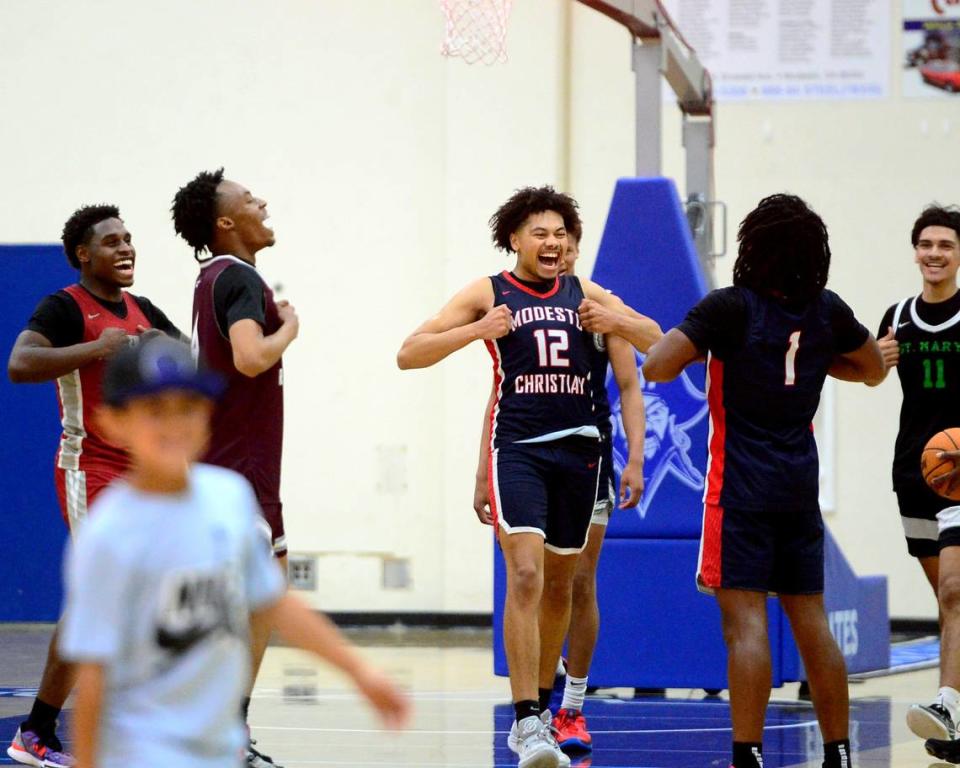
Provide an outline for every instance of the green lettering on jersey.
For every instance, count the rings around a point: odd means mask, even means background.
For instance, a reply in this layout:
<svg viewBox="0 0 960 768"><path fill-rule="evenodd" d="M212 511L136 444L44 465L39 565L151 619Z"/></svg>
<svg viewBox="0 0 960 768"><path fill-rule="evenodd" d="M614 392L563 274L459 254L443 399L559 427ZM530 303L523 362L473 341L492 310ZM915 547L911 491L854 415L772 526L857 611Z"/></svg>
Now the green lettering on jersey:
<svg viewBox="0 0 960 768"><path fill-rule="evenodd" d="M924 378L923 385L924 389L946 389L945 376L945 367L943 359L938 358L934 360L926 359L922 361L924 372ZM936 368L936 377L934 381L933 373L934 363Z"/></svg>

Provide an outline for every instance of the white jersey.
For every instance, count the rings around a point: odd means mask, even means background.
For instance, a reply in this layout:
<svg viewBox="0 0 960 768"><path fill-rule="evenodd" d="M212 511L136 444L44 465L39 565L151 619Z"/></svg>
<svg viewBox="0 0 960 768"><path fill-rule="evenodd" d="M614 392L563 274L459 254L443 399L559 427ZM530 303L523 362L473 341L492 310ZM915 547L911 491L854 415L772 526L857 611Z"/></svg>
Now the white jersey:
<svg viewBox="0 0 960 768"><path fill-rule="evenodd" d="M235 768L246 739L239 710L250 679L249 612L280 599L285 585L264 534L254 493L245 479L230 470L201 464L191 468L188 489L180 494L152 494L138 491L120 480L94 503L94 513L68 547L66 570L67 596L59 643L62 655L71 661L100 663L106 672L98 763L103 768Z"/></svg>

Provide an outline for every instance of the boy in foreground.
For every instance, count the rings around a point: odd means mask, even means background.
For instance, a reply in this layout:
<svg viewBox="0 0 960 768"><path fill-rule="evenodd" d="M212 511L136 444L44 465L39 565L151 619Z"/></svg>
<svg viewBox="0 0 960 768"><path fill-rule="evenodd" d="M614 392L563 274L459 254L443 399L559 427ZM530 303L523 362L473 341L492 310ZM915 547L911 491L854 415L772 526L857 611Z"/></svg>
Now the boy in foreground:
<svg viewBox="0 0 960 768"><path fill-rule="evenodd" d="M247 481L230 470L194 463L207 444L212 408L223 386L218 376L197 368L187 345L157 337L120 352L109 364L104 377L101 425L131 455L131 466L125 476L102 494L93 517L71 544L67 565L67 601L60 643L62 655L77 665L77 696L73 726L77 768L164 767L239 768L246 738L239 712L250 674L249 632L258 624L271 623L289 643L314 653L348 674L388 725L400 727L408 720L409 701L386 677L366 664L330 622L284 591L283 576L273 559L254 495Z"/></svg>

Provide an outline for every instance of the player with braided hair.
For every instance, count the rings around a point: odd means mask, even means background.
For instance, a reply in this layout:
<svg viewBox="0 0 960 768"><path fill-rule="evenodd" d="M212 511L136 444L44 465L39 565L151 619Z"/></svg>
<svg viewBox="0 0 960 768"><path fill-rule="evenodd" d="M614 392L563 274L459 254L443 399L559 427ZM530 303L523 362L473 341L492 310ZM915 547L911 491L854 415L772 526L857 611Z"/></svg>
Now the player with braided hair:
<svg viewBox="0 0 960 768"><path fill-rule="evenodd" d="M706 357L711 426L703 528L697 578L699 589L717 595L728 657L734 768L762 768L762 733L771 684L771 660L766 628L766 597L778 593L803 659L824 742L824 768L849 768L848 699L844 659L829 629L823 601L823 525L818 503L818 457L811 426L826 375L870 383L882 380L885 365L877 342L840 297L825 288L831 259L827 230L819 216L797 196L778 194L766 198L742 221L732 287L712 291L653 347L642 368L648 382L671 381L688 365Z"/></svg>

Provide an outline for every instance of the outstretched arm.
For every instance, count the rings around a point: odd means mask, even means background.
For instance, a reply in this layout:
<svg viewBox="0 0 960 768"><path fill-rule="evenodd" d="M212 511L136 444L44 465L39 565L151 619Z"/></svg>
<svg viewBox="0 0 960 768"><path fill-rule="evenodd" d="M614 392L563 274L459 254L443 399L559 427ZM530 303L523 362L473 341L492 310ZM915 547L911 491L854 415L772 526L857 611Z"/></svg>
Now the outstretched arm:
<svg viewBox="0 0 960 768"><path fill-rule="evenodd" d="M644 402L638 379L634 351L624 339L608 335L607 341L610 363L619 389L621 400L621 416L626 434L628 447L628 461L621 474L620 499L620 508L633 508L639 503L644 486L643 472L645 424Z"/></svg>
<svg viewBox="0 0 960 768"><path fill-rule="evenodd" d="M890 370L899 364L899 343L894 336L894 330L891 326L883 337L876 340L883 360L884 368L882 375L878 378L875 377L869 380L864 379L857 365L842 356L835 358L830 367L829 374L835 378L847 381L862 382L872 387L880 384L885 380Z"/></svg>
<svg viewBox="0 0 960 768"><path fill-rule="evenodd" d="M17 338L8 361L8 375L12 383L34 383L52 380L69 373L91 362L109 357L127 343L128 336L125 331L119 328L106 328L96 340L63 347L55 347L43 334L30 330L23 330Z"/></svg>
<svg viewBox="0 0 960 768"><path fill-rule="evenodd" d="M625 339L639 351L645 354L664 334L656 321L637 312L623 302L620 298L587 279L580 279L586 297L579 307L580 322L586 330L607 335L612 334Z"/></svg>
<svg viewBox="0 0 960 768"><path fill-rule="evenodd" d="M405 340L397 356L398 367L402 369L422 368L431 366L475 340L500 338L510 332L511 314L509 308L503 305L493 308L494 297L492 284L488 278L481 278L468 285L454 296L439 313L422 324Z"/></svg>
<svg viewBox="0 0 960 768"><path fill-rule="evenodd" d="M643 364L642 369L645 380L655 382L666 382L677 378L686 366L700 359L702 354L688 337L680 330L675 328L668 331L650 350Z"/></svg>
<svg viewBox="0 0 960 768"><path fill-rule="evenodd" d="M852 352L836 356L832 362L829 371L830 375L841 380L864 383L870 386L876 386L884 380L887 374L888 367L887 360L894 357L893 353L885 352L878 341L871 334L865 342L857 349ZM899 354L897 350L896 359L898 360Z"/></svg>
<svg viewBox="0 0 960 768"><path fill-rule="evenodd" d="M274 604L251 613L251 622L265 622L276 629L283 638L293 645L318 656L349 676L389 728L405 727L410 715L410 702L406 695L401 692L388 677L367 663L331 621L326 616L314 612L299 598L287 592Z"/></svg>

